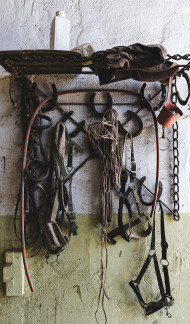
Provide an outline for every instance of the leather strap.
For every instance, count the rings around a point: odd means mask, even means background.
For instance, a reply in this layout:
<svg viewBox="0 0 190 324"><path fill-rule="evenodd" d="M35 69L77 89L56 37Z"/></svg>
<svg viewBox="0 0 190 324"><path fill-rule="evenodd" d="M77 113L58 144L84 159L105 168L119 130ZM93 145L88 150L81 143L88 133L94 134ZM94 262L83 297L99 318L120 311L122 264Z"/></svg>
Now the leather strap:
<svg viewBox="0 0 190 324"><path fill-rule="evenodd" d="M32 127L39 112L44 106L44 105L52 99L52 97L47 97L45 94L45 100L36 108L28 121L27 125L25 128L26 135L25 139L23 157L22 169L21 190L20 194L21 198L21 235L22 253L24 266L26 275L31 291L34 291L29 272L26 258L25 239L24 217L25 194L24 192L25 182L25 174L26 162L28 150L28 146ZM57 95L59 96L69 94L77 93L81 93L92 92L92 89L75 89L73 90L67 90ZM139 97L138 93L132 91L115 89L111 89L107 91L114 93L113 92L119 93L130 94L135 95ZM106 89L96 89L93 91L100 92L107 92ZM156 199L156 194L157 190L155 187L155 201ZM50 179L51 171L49 175L48 179ZM141 97L142 100L142 94L140 97Z"/></svg>
<svg viewBox="0 0 190 324"><path fill-rule="evenodd" d="M47 223L42 225L42 229L46 239L49 247L51 251L57 252L63 250L67 245L69 240L67 236L64 235L63 231L62 231L57 223Z"/></svg>
<svg viewBox="0 0 190 324"><path fill-rule="evenodd" d="M166 88L165 84L161 83L161 98L156 107L154 107L154 111L156 111L160 109L160 107L161 109L166 100Z"/></svg>
<svg viewBox="0 0 190 324"><path fill-rule="evenodd" d="M144 83L141 88L140 92L141 98L142 103L146 109L150 111L152 114L153 119L154 123L156 140L156 178L155 182L154 199L150 215L150 219L153 215L155 210L157 198L159 181L159 138L158 129L158 125L155 113L153 108L150 102L145 98L144 93L146 85L146 83Z"/></svg>
<svg viewBox="0 0 190 324"><path fill-rule="evenodd" d="M136 164L134 154L133 138L131 134L131 154L130 169L130 183L133 183L135 181L136 173Z"/></svg>
<svg viewBox="0 0 190 324"><path fill-rule="evenodd" d="M120 196L119 202L118 219L119 233L122 237L122 238L128 242L130 242L131 238L131 226L132 216L133 218L131 207L129 202L127 198L121 197ZM129 219L128 227L126 228L129 230L129 234L125 229L123 223L123 204L125 205L128 211ZM108 233L108 237L109 239L109 235Z"/></svg>
<svg viewBox="0 0 190 324"><path fill-rule="evenodd" d="M146 84L143 84L143 85L140 92L142 104L146 107L145 108L151 111L153 117L155 129L156 139L156 150L157 154L156 161L156 178L155 185L154 198L152 202L152 207L150 215L151 218L154 213L157 199L158 190L159 178L159 144L158 127L156 118L154 110L149 101L145 98L144 93L144 89L145 91ZM129 224L123 225L122 220L121 205L120 207L118 217L120 218L119 223L120 221L120 229L119 227L113 230L109 233L108 232L108 237L109 241L113 244L117 243L116 242L113 238L119 234L120 234L120 230L122 230L123 238L127 240L128 238L125 231L129 228ZM151 231L151 228L148 224L148 228L145 235L149 235ZM135 225L137 224L136 222Z"/></svg>
<svg viewBox="0 0 190 324"><path fill-rule="evenodd" d="M55 133L55 137L54 141L52 145L52 155L54 162L55 171L58 182L54 199L53 207L51 211L51 215L49 221L42 225L42 229L49 247L50 251L61 251L68 243L69 239L60 228L56 221L58 211L61 206L63 215L65 211L65 207L63 199L64 195L63 190L63 183L60 179L68 175L67 174L64 166L65 148L65 142L66 138L65 131L65 127L64 123L60 122L56 126Z"/></svg>

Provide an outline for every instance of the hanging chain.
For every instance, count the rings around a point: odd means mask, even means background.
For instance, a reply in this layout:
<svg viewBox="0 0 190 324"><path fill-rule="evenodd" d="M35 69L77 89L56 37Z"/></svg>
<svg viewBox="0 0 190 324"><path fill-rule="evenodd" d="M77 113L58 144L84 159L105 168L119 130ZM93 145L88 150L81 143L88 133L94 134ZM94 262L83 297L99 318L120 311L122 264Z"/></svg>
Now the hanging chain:
<svg viewBox="0 0 190 324"><path fill-rule="evenodd" d="M177 122L172 126L173 134L173 196L174 210L173 208L174 216L174 220L179 221L180 217L179 212L179 159L178 140L178 124ZM172 103L176 105L177 101L177 94L176 77L173 78L172 87Z"/></svg>
<svg viewBox="0 0 190 324"><path fill-rule="evenodd" d="M176 54L172 56L168 54L167 57L168 55L168 60L172 59L175 60L189 60L190 62L190 54L180 55L181 54Z"/></svg>
<svg viewBox="0 0 190 324"><path fill-rule="evenodd" d="M167 57L169 57L165 60L167 61L171 59L178 61L180 60L184 60L189 61L186 65L186 66L179 70L179 72L177 72L177 76L178 74L179 76L185 71L190 69L190 54L180 55L181 54L176 54L172 56L168 54Z"/></svg>

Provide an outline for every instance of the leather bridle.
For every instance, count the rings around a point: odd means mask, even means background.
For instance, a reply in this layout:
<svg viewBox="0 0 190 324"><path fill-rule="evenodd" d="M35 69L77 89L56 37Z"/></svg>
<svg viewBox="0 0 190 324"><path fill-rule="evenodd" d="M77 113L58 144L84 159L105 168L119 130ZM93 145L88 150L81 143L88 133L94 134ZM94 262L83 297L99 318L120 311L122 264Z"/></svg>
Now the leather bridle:
<svg viewBox="0 0 190 324"><path fill-rule="evenodd" d="M23 159L22 169L21 186L21 234L22 252L25 271L27 278L31 291L34 291L32 283L30 277L26 258L25 241L25 232L24 219L25 195L24 191L25 183L26 161L28 149L28 145L32 126L38 114L45 104L49 102L54 97L50 96L45 99L36 109L33 114L28 124L28 128L27 128L24 146ZM154 193L154 200L151 213L151 218L154 212L157 196L158 187L159 167L159 157L158 150L159 146L158 141L158 135L156 135L157 143L157 164L156 179L156 183ZM153 116L156 130L157 130L157 123L153 108L149 102L144 96L144 91L143 93L144 88L142 88L140 98L143 106L151 112ZM135 92L126 90L110 89L95 89L93 91L102 93L105 92L121 93L135 95L139 95ZM67 94L92 92L93 89L84 89L76 90L70 90L59 93L58 96L66 95Z"/></svg>

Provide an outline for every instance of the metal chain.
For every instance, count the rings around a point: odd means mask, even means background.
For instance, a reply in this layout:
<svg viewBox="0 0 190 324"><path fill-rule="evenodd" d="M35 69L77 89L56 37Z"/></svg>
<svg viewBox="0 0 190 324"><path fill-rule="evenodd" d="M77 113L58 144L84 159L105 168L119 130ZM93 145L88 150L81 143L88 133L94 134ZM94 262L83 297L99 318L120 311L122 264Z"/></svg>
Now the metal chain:
<svg viewBox="0 0 190 324"><path fill-rule="evenodd" d="M179 221L180 217L179 212L179 159L178 140L178 124L177 122L172 126L173 134L172 136L173 140L173 198L174 210L173 208L174 216L174 220ZM177 103L177 94L176 77L174 77L172 83L172 103L175 104Z"/></svg>
<svg viewBox="0 0 190 324"><path fill-rule="evenodd" d="M178 139L178 124L177 122L172 126L173 134L173 185L173 196L174 210L173 208L174 216L174 220L179 221L180 217L179 212L179 160ZM190 54L180 55L181 54L176 54L172 56L168 54L168 60L172 59L177 61L180 60L184 60L189 61L185 66L175 74L179 76L185 72L185 71L190 69ZM173 79L172 86L172 103L175 104L177 103L177 92L176 79L176 75Z"/></svg>
<svg viewBox="0 0 190 324"><path fill-rule="evenodd" d="M181 60L185 60L189 61L186 65L187 66L185 66L177 72L177 76L178 75L180 76L185 70L189 70L190 69L190 54L180 55L181 54L176 54L172 56L168 54L168 56L167 54L168 59L166 59L166 61L172 59L177 61Z"/></svg>
<svg viewBox="0 0 190 324"><path fill-rule="evenodd" d="M190 54L180 55L181 54L176 54L172 56L168 54L167 57L168 55L168 61L169 59L178 60L182 60L180 59L185 60L189 60L190 62Z"/></svg>

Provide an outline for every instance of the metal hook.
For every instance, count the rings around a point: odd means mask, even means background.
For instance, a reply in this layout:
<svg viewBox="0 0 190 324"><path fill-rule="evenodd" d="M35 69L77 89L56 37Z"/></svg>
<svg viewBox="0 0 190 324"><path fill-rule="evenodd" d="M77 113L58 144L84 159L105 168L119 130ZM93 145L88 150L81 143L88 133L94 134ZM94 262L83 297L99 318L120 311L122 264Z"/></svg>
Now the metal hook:
<svg viewBox="0 0 190 324"><path fill-rule="evenodd" d="M165 139L166 139L165 132L165 127L162 127L162 138Z"/></svg>
<svg viewBox="0 0 190 324"><path fill-rule="evenodd" d="M144 176L139 180L138 181L137 190L141 203L146 206L151 206L153 204L154 200L154 199L150 202L148 202L144 201L143 197L142 196L142 188L144 185L145 179L146 181L146 176ZM157 200L159 200L162 194L163 188L162 182L160 181L159 180L159 185L157 197Z"/></svg>
<svg viewBox="0 0 190 324"><path fill-rule="evenodd" d="M51 110L53 110L57 103L58 95L56 86L53 82L52 85L52 89L53 91L52 98L49 102L49 103L47 107L43 107L40 109L44 112L47 112Z"/></svg>
<svg viewBox="0 0 190 324"><path fill-rule="evenodd" d="M119 120L118 123L118 128L119 132L126 136L130 134L133 138L136 137L142 132L143 128L143 123L141 119L137 114L132 111L128 110L127 113L128 115L129 113L130 118L123 126ZM138 127L137 131L136 131L132 133L131 132L129 133L124 127L124 126L128 121L132 119L133 118L135 120L138 126Z"/></svg>
<svg viewBox="0 0 190 324"><path fill-rule="evenodd" d="M81 120L83 121L79 122L75 130L69 134L70 138L72 138L78 135L84 127L85 125L85 120Z"/></svg>

